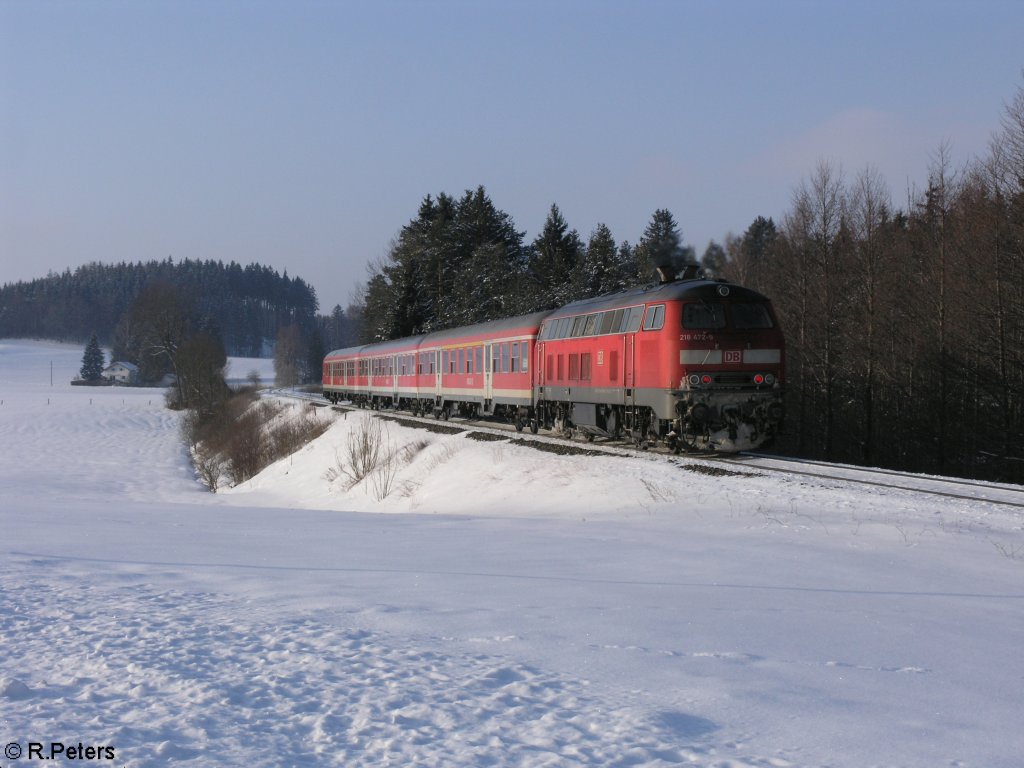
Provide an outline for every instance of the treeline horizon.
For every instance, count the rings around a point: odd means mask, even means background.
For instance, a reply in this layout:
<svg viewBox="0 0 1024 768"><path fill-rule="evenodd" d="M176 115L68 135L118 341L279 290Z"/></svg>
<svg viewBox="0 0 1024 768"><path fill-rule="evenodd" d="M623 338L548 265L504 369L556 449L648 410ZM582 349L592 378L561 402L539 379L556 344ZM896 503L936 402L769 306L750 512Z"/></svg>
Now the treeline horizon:
<svg viewBox="0 0 1024 768"><path fill-rule="evenodd" d="M255 263L243 266L235 262L163 259L109 264L94 262L36 279L4 284L0 289L0 338L24 337L83 343L94 333L105 346L116 346L117 329L138 297L149 287L168 284L189 297L193 316L205 327L214 331L231 355L251 357L265 356L267 341L273 342L281 328L297 324L308 336L318 327L318 304L314 288L301 279Z"/></svg>
<svg viewBox="0 0 1024 768"><path fill-rule="evenodd" d="M1018 89L991 141L988 155L954 169L947 144L932 154L927 183L898 207L884 178L869 166L848 180L841 168L824 160L794 192L790 208L779 220L757 216L741 235L710 243L698 261L709 276L732 280L764 293L773 301L787 341L787 431L775 448L799 457L1024 483L1024 90ZM361 315L359 343L380 341L560 306L571 301L650 282L656 264L697 262L693 247L686 246L671 211L658 209L636 244L616 241L605 224L598 224L585 242L553 203L541 233L529 244L509 215L495 207L482 186L457 198L444 193L425 197L415 217L401 229L387 256L371 266L362 301L349 312Z"/></svg>

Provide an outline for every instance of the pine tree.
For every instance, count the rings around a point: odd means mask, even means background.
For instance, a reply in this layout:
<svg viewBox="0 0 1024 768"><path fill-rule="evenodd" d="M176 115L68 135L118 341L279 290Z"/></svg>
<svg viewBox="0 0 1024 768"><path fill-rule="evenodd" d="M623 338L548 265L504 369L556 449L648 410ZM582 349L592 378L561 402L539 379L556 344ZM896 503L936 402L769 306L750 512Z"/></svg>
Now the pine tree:
<svg viewBox="0 0 1024 768"><path fill-rule="evenodd" d="M618 257L616 243L609 228L603 223L599 223L591 234L577 276L575 293L577 298L585 298L615 292L624 288L624 277Z"/></svg>
<svg viewBox="0 0 1024 768"><path fill-rule="evenodd" d="M694 263L696 258L692 247L682 245L682 237L675 219L668 209L658 209L654 213L640 241L634 250L636 277L641 283L655 278L655 270L659 267L671 267L679 270L683 264Z"/></svg>
<svg viewBox="0 0 1024 768"><path fill-rule="evenodd" d="M104 361L104 355L99 345L97 335L93 333L84 351L80 373L81 378L86 381L93 382L99 381L102 377L102 373L105 366Z"/></svg>
<svg viewBox="0 0 1024 768"><path fill-rule="evenodd" d="M576 230L570 230L557 205L552 204L542 231L534 241L529 261L529 271L539 287L538 307L551 308L567 303L575 298L574 289L579 280L578 272L584 249L582 242Z"/></svg>
<svg viewBox="0 0 1024 768"><path fill-rule="evenodd" d="M713 240L710 241L700 262L702 268L707 275L713 278L722 277L725 272L727 264L727 258L725 249L718 243Z"/></svg>

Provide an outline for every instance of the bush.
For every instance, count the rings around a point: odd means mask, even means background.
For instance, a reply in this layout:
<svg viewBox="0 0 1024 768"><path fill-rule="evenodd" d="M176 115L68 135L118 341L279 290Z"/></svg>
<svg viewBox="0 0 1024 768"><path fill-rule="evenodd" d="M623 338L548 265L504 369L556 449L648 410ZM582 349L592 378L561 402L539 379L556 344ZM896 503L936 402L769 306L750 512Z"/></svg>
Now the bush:
<svg viewBox="0 0 1024 768"><path fill-rule="evenodd" d="M229 398L217 412L203 417L199 411L191 410L182 423L183 436L190 445L197 474L212 491L221 485L221 476L226 475L232 485L237 485L251 478L274 462L293 453L326 431L333 419L323 416L308 405L298 414L293 413L294 406L259 399L254 391L241 391Z"/></svg>

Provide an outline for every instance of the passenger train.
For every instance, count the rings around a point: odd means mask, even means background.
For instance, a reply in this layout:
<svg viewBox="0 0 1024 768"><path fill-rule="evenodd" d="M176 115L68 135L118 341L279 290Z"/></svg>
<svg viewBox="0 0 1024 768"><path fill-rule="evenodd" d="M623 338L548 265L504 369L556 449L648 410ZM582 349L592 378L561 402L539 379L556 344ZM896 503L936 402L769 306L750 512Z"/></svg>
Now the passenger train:
<svg viewBox="0 0 1024 768"><path fill-rule="evenodd" d="M506 417L519 429L631 440L643 448L659 442L674 450L742 451L763 445L781 431L784 413L785 353L783 337L769 299L754 291L725 281L706 279L691 267L680 279L663 269L659 283L568 304L558 309L330 352L323 362L323 395L332 402L348 401L376 408L395 408L446 419L453 414L469 417Z"/></svg>

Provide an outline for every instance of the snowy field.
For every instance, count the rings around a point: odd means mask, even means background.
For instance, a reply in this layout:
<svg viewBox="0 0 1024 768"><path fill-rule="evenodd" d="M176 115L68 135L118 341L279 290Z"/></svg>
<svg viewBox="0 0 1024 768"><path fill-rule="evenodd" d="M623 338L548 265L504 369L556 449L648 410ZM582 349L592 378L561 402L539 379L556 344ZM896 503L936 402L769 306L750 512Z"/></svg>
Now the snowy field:
<svg viewBox="0 0 1024 768"><path fill-rule="evenodd" d="M165 410L160 390L69 387L83 349L46 343L0 341L0 738L8 751L0 766L31 765L29 743L112 747L116 758L86 760L98 765L289 766L951 766L989 768L1021 766L1024 746L1024 516L1020 509L768 474L712 477L648 458L557 456L524 447L387 425L384 437L399 454L393 475L348 488L332 469L366 414L339 416L324 437L242 486L212 495L195 480L178 435L178 415ZM236 361L231 375L242 380L257 361Z"/></svg>

